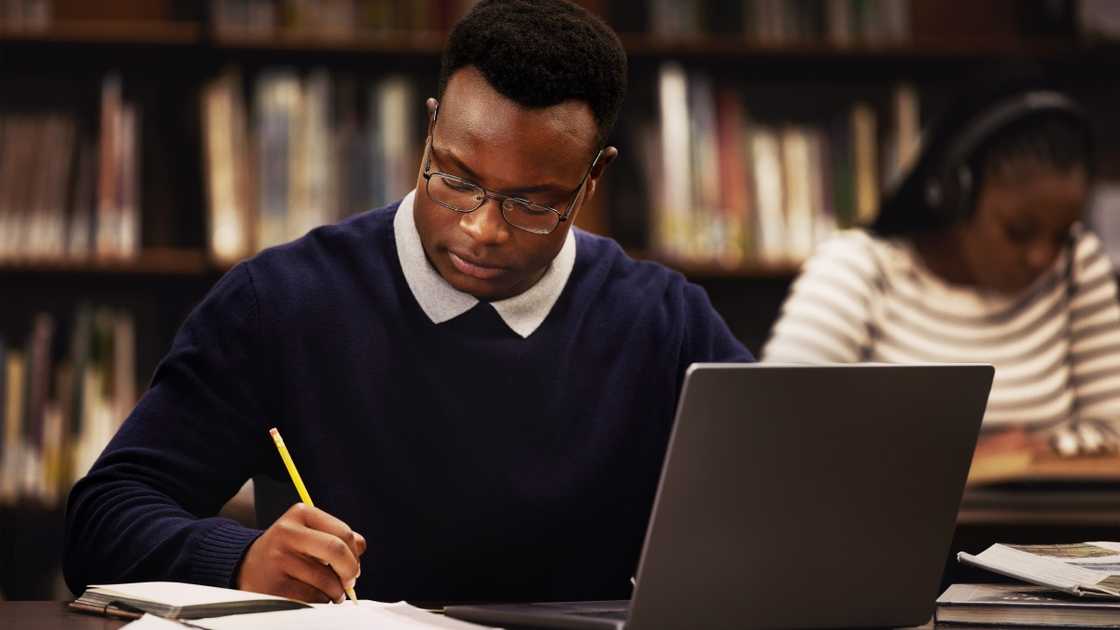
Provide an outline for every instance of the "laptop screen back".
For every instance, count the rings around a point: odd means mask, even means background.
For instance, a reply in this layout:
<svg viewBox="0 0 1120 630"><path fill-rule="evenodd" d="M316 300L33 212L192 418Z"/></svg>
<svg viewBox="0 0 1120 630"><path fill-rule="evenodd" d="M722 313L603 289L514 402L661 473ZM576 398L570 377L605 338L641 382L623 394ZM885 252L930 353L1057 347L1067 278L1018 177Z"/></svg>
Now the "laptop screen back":
<svg viewBox="0 0 1120 630"><path fill-rule="evenodd" d="M925 623L931 615L954 528L956 514L993 376L991 365L865 365L797 366L707 364L693 366L687 375L638 574L628 628L905 626Z"/></svg>

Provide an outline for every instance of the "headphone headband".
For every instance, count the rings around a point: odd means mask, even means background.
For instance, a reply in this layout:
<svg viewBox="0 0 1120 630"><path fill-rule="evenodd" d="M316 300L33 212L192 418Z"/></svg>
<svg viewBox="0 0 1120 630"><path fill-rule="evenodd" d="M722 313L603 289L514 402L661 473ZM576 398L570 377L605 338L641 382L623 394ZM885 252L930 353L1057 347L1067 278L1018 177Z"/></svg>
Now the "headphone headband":
<svg viewBox="0 0 1120 630"><path fill-rule="evenodd" d="M968 212L967 204L971 196L974 177L968 162L978 147L992 135L1016 122L1040 114L1064 114L1086 128L1088 134L1087 118L1082 108L1073 100L1060 92L1048 90L1039 90L1027 92L999 102L986 110L981 116L970 122L951 144L940 161L941 167L935 169L927 181L924 193L927 206L936 211L941 211L950 218L958 218Z"/></svg>

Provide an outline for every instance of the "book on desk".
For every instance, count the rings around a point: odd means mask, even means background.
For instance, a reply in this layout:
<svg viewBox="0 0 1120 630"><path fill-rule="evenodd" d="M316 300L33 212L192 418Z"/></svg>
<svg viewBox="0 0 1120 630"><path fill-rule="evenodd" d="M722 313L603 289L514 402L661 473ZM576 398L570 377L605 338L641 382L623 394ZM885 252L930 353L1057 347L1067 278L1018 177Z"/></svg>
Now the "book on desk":
<svg viewBox="0 0 1120 630"><path fill-rule="evenodd" d="M1018 545L996 544L977 555L960 553L957 560L1031 584L954 584L938 598L935 615L937 623L950 623L1041 626L1120 627L1120 542L1092 542L1084 543L1041 545Z"/></svg>
<svg viewBox="0 0 1120 630"><path fill-rule="evenodd" d="M1004 584L954 584L937 601L935 620L937 624L1001 625L1113 628L1120 627L1120 601L1074 598L1046 587Z"/></svg>

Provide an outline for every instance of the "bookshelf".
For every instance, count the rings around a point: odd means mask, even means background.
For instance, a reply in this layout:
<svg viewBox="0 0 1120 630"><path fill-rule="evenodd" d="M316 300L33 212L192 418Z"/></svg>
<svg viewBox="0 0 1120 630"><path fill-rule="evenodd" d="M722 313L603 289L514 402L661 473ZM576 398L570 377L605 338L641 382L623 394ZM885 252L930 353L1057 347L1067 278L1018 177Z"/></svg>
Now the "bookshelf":
<svg viewBox="0 0 1120 630"><path fill-rule="evenodd" d="M0 276L13 275L70 275L90 278L102 275L141 276L155 276L166 278L214 275L227 268L211 260L204 250L180 248L148 248L129 258L110 258L68 259L37 261L12 261L0 264Z"/></svg>
<svg viewBox="0 0 1120 630"><path fill-rule="evenodd" d="M174 22L163 20L83 20L74 22L54 24L42 29L26 29L0 25L0 40L4 43L21 43L107 45L118 46L143 45L186 46L197 45L201 40L201 27L198 23Z"/></svg>
<svg viewBox="0 0 1120 630"><path fill-rule="evenodd" d="M358 92L353 112L360 123L346 133L365 138L380 80L390 76L405 77L414 107L405 131L420 142L422 98L434 91L445 32L467 0L354 2L349 5L395 7L397 14L362 15L353 28L340 28L336 14L299 16L317 6L339 8L348 2L285 0L0 0L0 89L7 95L0 107L0 282L6 307L0 310L0 336L9 349L25 349L37 313L49 313L56 329L50 353L58 364L72 353L79 309L131 317L136 356L125 368L142 390L186 314L236 259L257 249L253 243L232 257L216 257L212 248L214 164L209 152L206 94L225 81L215 93L243 117L240 140L225 146L218 160L233 178L216 196L239 208L260 204L260 121L268 113L259 107L265 83L309 98L317 71L331 89ZM579 226L615 237L635 258L663 262L704 286L732 329L753 350L758 351L800 266L787 256L708 256L704 245L677 250L656 240L658 204L641 135L659 131L659 81L667 64L676 63L686 81L698 76L738 99L758 123L778 131L792 126L791 146L830 147L825 129L863 100L880 122L872 142L888 144L895 85L911 83L922 114L950 97L944 86L978 63L1007 58L1040 60L1069 70L1072 83L1090 98L1091 111L1115 112L1118 99L1097 88L1094 71L1120 58L1118 45L1080 38L1070 15L1027 15L1015 0L968 3L969 22L961 24L960 4L938 0L865 0L862 4L893 3L909 7L909 34L884 35L873 29L790 35L782 25L758 31L710 32L701 8L734 4L705 0L580 0L615 26L631 59L630 91L613 141L622 150L593 205L581 210ZM134 154L120 168L136 168L135 201L116 211L135 213L136 241L128 256L97 256L95 233L76 255L4 254L4 211L22 207L5 197L3 138L12 118L60 115L72 121L75 152L83 142L99 150L108 75L120 77L116 105L135 108ZM22 501L0 507L0 521L36 523L57 540L62 506ZM398 192L361 190L328 220L394 200ZM34 563L10 549L0 549L0 580ZM230 20L229 8L256 7L266 14L267 28ZM99 183L85 193L93 217L100 211ZM745 12L776 5L772 0L740 0ZM1120 159L1107 155L1101 172L1120 174ZM257 231L255 211L242 218L241 234ZM12 21L10 10L18 4L33 20ZM405 175L415 176L416 159L400 158ZM397 107L399 95L384 99L382 106ZM1107 138L1120 138L1120 129L1104 128ZM820 0L822 8L850 0ZM693 24L692 31L666 25ZM816 175L812 168L793 179Z"/></svg>

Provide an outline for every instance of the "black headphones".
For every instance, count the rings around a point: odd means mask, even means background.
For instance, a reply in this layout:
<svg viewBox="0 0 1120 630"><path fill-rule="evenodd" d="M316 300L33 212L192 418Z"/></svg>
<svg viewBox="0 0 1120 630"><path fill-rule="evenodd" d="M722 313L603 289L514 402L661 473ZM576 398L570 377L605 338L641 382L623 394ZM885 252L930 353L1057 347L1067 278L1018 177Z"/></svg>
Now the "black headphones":
<svg viewBox="0 0 1120 630"><path fill-rule="evenodd" d="M923 188L924 200L930 211L939 217L946 226L967 217L973 211L976 178L970 163L976 150L994 134L1023 119L1042 114L1055 114L1068 117L1084 130L1087 138L1091 139L1088 120L1082 108L1064 94L1054 91L1041 90L1027 92L997 103L967 124L942 154L942 158L935 161Z"/></svg>

